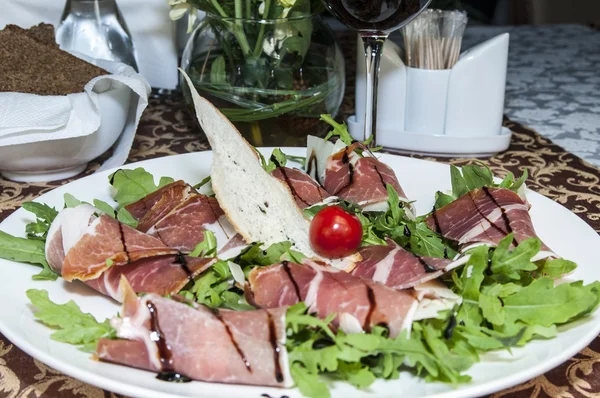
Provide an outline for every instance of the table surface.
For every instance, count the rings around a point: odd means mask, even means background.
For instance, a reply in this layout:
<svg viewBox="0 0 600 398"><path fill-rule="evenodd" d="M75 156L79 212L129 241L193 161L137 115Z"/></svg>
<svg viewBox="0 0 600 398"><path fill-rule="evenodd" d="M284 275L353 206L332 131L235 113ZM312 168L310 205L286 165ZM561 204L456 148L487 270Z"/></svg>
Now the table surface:
<svg viewBox="0 0 600 398"><path fill-rule="evenodd" d="M483 160L500 177L510 171L519 175L526 169L530 176L528 187L554 200L568 208L600 232L600 170L534 131L517 123L506 120L505 125L514 132L510 148L505 152ZM182 153L206 150L208 146L205 139L182 102L181 96L175 95L154 97L142 118L128 162L132 162ZM31 358L0 334L0 397L117 397L112 394L68 377ZM600 392L600 339L596 339L583 351L562 365L528 382L494 394L494 397L572 397L597 396ZM32 200L44 193L74 179L48 183L23 184L0 179L0 220L4 219L23 202ZM342 35L341 42L348 59L347 93L341 111L343 117L354 110L354 82L352 70L355 39L353 35ZM90 164L86 172L76 178L91 174L104 159L100 158ZM467 163L468 159L444 159L426 158L459 165Z"/></svg>

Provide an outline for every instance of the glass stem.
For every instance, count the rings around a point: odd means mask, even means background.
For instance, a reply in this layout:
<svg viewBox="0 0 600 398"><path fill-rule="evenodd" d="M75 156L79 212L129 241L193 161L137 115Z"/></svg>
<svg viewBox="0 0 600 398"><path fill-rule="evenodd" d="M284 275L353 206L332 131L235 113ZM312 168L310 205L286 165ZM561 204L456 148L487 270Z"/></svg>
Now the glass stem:
<svg viewBox="0 0 600 398"><path fill-rule="evenodd" d="M377 110L378 88L378 82L380 67L380 63L384 42L388 35L380 35L374 36L361 34L365 50L366 70L367 75L366 82L366 105L365 118L364 141L369 140L372 136L368 146L372 147L376 146L376 132Z"/></svg>

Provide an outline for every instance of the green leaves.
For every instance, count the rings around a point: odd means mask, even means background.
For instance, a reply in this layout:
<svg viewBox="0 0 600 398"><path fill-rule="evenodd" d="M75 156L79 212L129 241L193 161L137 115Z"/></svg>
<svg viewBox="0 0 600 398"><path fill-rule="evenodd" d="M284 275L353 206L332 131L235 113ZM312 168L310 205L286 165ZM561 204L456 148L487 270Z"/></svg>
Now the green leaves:
<svg viewBox="0 0 600 398"><path fill-rule="evenodd" d="M117 192L114 198L117 203L121 206L125 206L139 200L162 187L174 181L171 177L162 177L156 186L153 175L141 168L137 168L133 170L125 169L119 169L109 177L110 182Z"/></svg>
<svg viewBox="0 0 600 398"><path fill-rule="evenodd" d="M107 319L101 323L96 320L91 314L83 313L77 305L72 300L64 304L56 304L49 299L47 291L43 290L30 289L26 293L31 302L38 310L35 314L35 317L48 326L59 329L51 335L51 339L71 344L78 345L86 351L94 351L99 339L103 337L108 337L114 332Z"/></svg>
<svg viewBox="0 0 600 398"><path fill-rule="evenodd" d="M336 122L331 115L326 114L322 114L319 119L330 125L334 129L328 133L324 140L328 140L334 137L338 137L344 144L348 146L353 143L353 139L349 132L348 133L347 125L344 123L341 124Z"/></svg>
<svg viewBox="0 0 600 398"><path fill-rule="evenodd" d="M464 165L460 169L452 164L450 167L450 173L452 189L451 195L437 191L436 196L435 209L439 209L471 191L478 188L487 187L497 187L509 189L517 193L528 177L527 169L519 179L515 180L513 175L510 171L500 184L494 183L493 175L490 169L483 163Z"/></svg>
<svg viewBox="0 0 600 398"><path fill-rule="evenodd" d="M37 275L33 276L33 280L56 280L58 276L49 266L45 257L45 242L38 239L28 239L15 237L0 230L0 256L11 261L29 263L43 266L43 270Z"/></svg>
<svg viewBox="0 0 600 398"><path fill-rule="evenodd" d="M454 332L465 339L475 349L485 351L522 345L535 337L548 338L555 336L557 332L556 327L585 315L597 307L600 300L600 281L586 286L579 282L557 284L550 276L559 277L573 270L576 264L562 259L549 259L540 264L535 264L530 261L539 251L542 242L535 238L521 242L515 249L509 249L513 239L512 234L501 241L496 248L480 246L469 251L470 259L462 270L453 271L452 277L454 288L464 299L456 314L459 323Z"/></svg>
<svg viewBox="0 0 600 398"><path fill-rule="evenodd" d="M520 280L522 271L534 271L538 267L530 261L539 252L541 245L541 241L536 238L527 239L519 244L513 251L507 250L513 241L513 234L511 233L500 241L492 256L491 263L491 270L495 275L495 279L501 282L506 282L509 280Z"/></svg>
<svg viewBox="0 0 600 398"><path fill-rule="evenodd" d="M226 67L226 63L225 58L221 55L216 58L213 62L210 69L210 82L215 85L224 85L228 84L227 80Z"/></svg>
<svg viewBox="0 0 600 398"><path fill-rule="evenodd" d="M203 233L203 241L196 245L193 251L188 255L195 257L202 257L200 258L208 257L212 257L216 256L217 250L217 241L214 233L206 229Z"/></svg>
<svg viewBox="0 0 600 398"><path fill-rule="evenodd" d="M22 204L22 208L32 213L36 216L36 222L33 222L26 225L26 232L29 239L39 239L45 241L50 224L53 222L58 213L55 208L52 208L45 204L34 202L26 202Z"/></svg>
<svg viewBox="0 0 600 398"><path fill-rule="evenodd" d="M555 324L565 323L583 313L587 313L597 300L598 296L597 288L600 286L600 282L596 282L592 287L586 288L578 282L564 283L554 287L554 280L548 277L542 277L514 294L504 298L504 310L508 322L521 321L526 324L549 327Z"/></svg>
<svg viewBox="0 0 600 398"><path fill-rule="evenodd" d="M478 359L476 353L463 340L456 338L448 340L443 337L444 321L437 320L417 322L413 323L413 331L409 334L405 332L393 339L387 338L387 328L375 327L370 334L360 333L347 335L340 331L334 335L328 325L334 318L333 314L323 321L307 314L307 308L302 302L289 308L286 319L288 326L288 335L287 346L292 375L298 387L304 395L315 397L329 396L327 385L317 376L323 372L334 378L348 382L358 388L367 388L378 378L392 379L398 377L400 367L404 364L408 365L418 374L428 379L456 383L468 381L470 377L459 374L467 369Z"/></svg>

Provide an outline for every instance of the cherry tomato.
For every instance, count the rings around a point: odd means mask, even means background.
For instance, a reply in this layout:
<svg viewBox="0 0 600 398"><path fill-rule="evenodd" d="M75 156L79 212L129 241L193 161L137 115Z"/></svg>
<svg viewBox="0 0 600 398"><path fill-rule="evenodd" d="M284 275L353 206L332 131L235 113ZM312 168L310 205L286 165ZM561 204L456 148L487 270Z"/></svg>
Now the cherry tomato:
<svg viewBox="0 0 600 398"><path fill-rule="evenodd" d="M362 239L362 226L360 221L357 217L346 212L339 206L330 206L323 209L316 214L313 219L310 226L309 235L311 246L316 253L324 257L331 258L337 258L344 257L353 253L358 249Z"/></svg>

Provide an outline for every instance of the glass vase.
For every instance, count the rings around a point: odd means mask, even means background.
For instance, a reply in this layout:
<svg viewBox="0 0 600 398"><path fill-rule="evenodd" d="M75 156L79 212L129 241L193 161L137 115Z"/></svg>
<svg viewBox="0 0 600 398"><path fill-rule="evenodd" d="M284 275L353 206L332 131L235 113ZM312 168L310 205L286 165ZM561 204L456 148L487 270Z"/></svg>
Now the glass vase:
<svg viewBox="0 0 600 398"><path fill-rule="evenodd" d="M200 94L212 102L231 120L250 143L256 146L305 146L307 134L323 136L327 130L325 124L319 121L320 114L337 114L342 101L345 84L344 60L334 33L319 15L269 20L223 18L208 14L190 36L182 57L182 67L190 77ZM187 104L192 105L187 85L181 82Z"/></svg>

